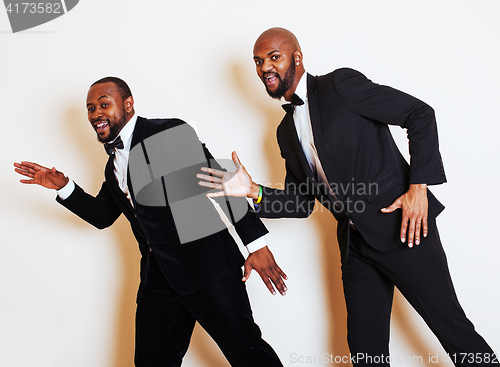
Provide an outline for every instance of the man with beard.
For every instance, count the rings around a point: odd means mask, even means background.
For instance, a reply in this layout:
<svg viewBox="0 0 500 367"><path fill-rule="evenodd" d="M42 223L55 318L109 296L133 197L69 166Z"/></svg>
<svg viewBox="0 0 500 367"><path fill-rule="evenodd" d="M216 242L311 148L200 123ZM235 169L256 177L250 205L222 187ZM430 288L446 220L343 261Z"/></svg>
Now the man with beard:
<svg viewBox="0 0 500 367"><path fill-rule="evenodd" d="M180 366L187 349L196 320L216 342L232 366L283 366L275 352L261 337L260 329L254 322L241 270L244 260L234 240L223 225L219 215L196 181L191 165L199 170L199 164L217 164L189 125L178 119L147 119L135 116L133 96L124 80L109 76L93 83L87 95L88 119L110 156L105 169L105 180L97 197L90 196L61 172L30 162L15 163L16 172L28 178L20 181L57 190L57 201L91 224L100 229L108 227L123 213L129 221L141 252L141 281L137 297L135 365L139 367L156 367ZM248 278L254 266L254 260L264 256L267 267L272 267L277 273L270 279L263 279L273 293L272 279L281 294L286 293L283 280L286 276L275 263L262 237L268 230L249 208L245 198L238 201L219 201L220 206L232 221L238 234L251 253L245 265L244 281Z"/></svg>
<svg viewBox="0 0 500 367"><path fill-rule="evenodd" d="M284 107L287 112L278 128L277 137L286 168L285 190L264 187L254 183L234 152L232 156L238 171L230 173L208 168L202 169L214 176L198 175L203 180L200 185L223 190L208 196L227 195L246 196L254 199L261 218L306 217L312 213L316 199L332 212L338 222L337 233L342 259L342 277L348 316L348 341L354 365L389 365L389 332L394 286L398 288L436 335L456 366L498 364L493 351L476 331L462 309L456 296L436 226L436 217L444 208L428 189L427 185L444 183L446 179L440 155L434 111L422 101L389 87L376 84L357 71L346 68L316 78L305 72L302 53L296 37L286 29L274 28L263 32L254 45L254 57L257 73L271 97L292 102ZM409 166L396 146L388 128L389 123L407 129L411 161Z"/></svg>

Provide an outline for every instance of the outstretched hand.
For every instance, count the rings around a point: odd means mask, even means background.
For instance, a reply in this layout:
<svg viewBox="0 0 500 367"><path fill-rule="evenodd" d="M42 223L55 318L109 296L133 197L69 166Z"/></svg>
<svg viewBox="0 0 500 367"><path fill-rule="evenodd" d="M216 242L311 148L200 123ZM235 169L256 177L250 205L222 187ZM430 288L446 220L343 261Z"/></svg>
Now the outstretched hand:
<svg viewBox="0 0 500 367"><path fill-rule="evenodd" d="M425 184L416 184L414 185L410 185L410 189L387 208L381 209L382 213L390 213L399 208L402 209L402 221L400 234L401 242L405 243L407 234L408 236L408 247L413 247L413 243L419 246L421 230L424 237L426 237L428 233L428 224L427 220L428 214L427 185Z"/></svg>
<svg viewBox="0 0 500 367"><path fill-rule="evenodd" d="M250 254L244 264L244 275L241 281L245 281L249 279L252 269L258 272L263 281L266 285L270 292L275 296L276 292L273 283L281 295L286 295L287 288L284 281L288 279L286 275L277 264L271 252L267 246L266 246Z"/></svg>
<svg viewBox="0 0 500 367"><path fill-rule="evenodd" d="M259 194L259 186L253 182L251 177L239 160L236 152L232 152L232 159L236 167L236 172L230 172L218 170L206 167L202 167L201 170L212 175L201 174L197 174L196 177L203 180L199 182L199 185L213 189L218 189L223 191L208 193L207 196L211 197L228 196L247 197L257 199Z"/></svg>
<svg viewBox="0 0 500 367"><path fill-rule="evenodd" d="M21 179L20 182L24 184L37 184L46 188L58 190L62 188L67 184L69 180L62 172L58 171L53 167L50 169L32 162L23 161L20 163L14 163L15 168L15 172L16 172L30 179Z"/></svg>

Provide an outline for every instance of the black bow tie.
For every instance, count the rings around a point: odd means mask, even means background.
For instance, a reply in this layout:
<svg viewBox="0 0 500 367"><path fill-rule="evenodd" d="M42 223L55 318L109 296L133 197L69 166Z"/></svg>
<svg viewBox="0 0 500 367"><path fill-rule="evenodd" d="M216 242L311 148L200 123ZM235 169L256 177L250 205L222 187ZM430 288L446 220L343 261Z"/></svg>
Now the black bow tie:
<svg viewBox="0 0 500 367"><path fill-rule="evenodd" d="M292 100L291 103L282 105L286 112L293 112L294 105L295 106L299 106L304 104L304 102L298 95L294 93L292 96Z"/></svg>
<svg viewBox="0 0 500 367"><path fill-rule="evenodd" d="M124 146L123 142L120 136L118 136L113 142L107 143L104 144L104 148L106 151L109 156L110 154L110 156L115 154L115 148L118 149L122 149L125 147Z"/></svg>

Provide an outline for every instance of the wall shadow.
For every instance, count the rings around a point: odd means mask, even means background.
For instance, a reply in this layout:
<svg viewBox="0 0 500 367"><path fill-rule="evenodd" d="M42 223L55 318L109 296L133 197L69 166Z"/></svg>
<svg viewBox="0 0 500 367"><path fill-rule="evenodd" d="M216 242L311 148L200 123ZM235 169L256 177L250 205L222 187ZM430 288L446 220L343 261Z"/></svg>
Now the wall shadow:
<svg viewBox="0 0 500 367"><path fill-rule="evenodd" d="M227 361L215 342L211 338L205 330L197 323L194 330L191 340L191 343L190 347L195 354L199 357L198 360L202 360L200 367L230 367L229 361Z"/></svg>
<svg viewBox="0 0 500 367"><path fill-rule="evenodd" d="M396 291L394 297L392 315L396 328L399 329L413 353L410 357L422 357L424 362L428 360L429 353L433 355L445 353L444 349L436 350L436 348L431 347L427 341L422 338L417 329L412 323L412 318L411 313L417 313L409 307L409 304L404 297L399 291ZM451 362L444 362L444 358L439 358L439 363L432 363L433 366L445 365L449 365Z"/></svg>
<svg viewBox="0 0 500 367"><path fill-rule="evenodd" d="M110 228L116 241L120 258L118 262L120 276L118 298L115 303L117 308L114 312L115 325L113 335L113 349L111 366L118 367L134 366L133 360L135 345L135 326L136 294L139 282L140 258L138 247L128 222L122 215ZM82 157L92 162L91 181L89 187L83 188L94 196L98 193L104 178L104 168L108 158L101 146L94 139L93 144L89 143L95 137L91 128L80 107L73 107L68 110L65 117L71 127L69 131L71 136L69 138L76 146L75 150L82 152ZM71 221L71 225L89 226L85 222L68 211L63 219Z"/></svg>

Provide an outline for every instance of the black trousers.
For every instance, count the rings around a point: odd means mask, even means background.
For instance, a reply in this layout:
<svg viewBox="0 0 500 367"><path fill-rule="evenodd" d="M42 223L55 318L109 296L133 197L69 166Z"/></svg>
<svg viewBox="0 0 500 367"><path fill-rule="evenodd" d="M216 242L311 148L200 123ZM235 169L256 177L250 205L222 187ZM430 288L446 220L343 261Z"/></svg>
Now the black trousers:
<svg viewBox="0 0 500 367"><path fill-rule="evenodd" d="M283 367L273 348L262 339L260 329L254 322L245 284L241 281L242 275L241 271L234 273L207 287L188 295L178 295L165 279L155 259L152 255L147 285L144 294L137 307L136 318L136 340L135 363L136 367L174 367L181 366L182 360L187 350L196 320L215 341L231 365L235 367Z"/></svg>
<svg viewBox="0 0 500 367"><path fill-rule="evenodd" d="M448 362L452 362L457 366L479 366L497 364L498 360L489 346L475 330L473 325L467 318L457 299L450 275L445 254L441 244L435 222L429 224L429 235L421 240L421 244L412 248L404 245L388 252L380 252L370 247L357 231L352 231L349 256L342 270L342 276L348 316L348 342L353 362L356 366L388 366L390 321L394 287L396 286L413 307L417 311L437 337L449 356ZM429 364L427 355L423 357L423 364Z"/></svg>

